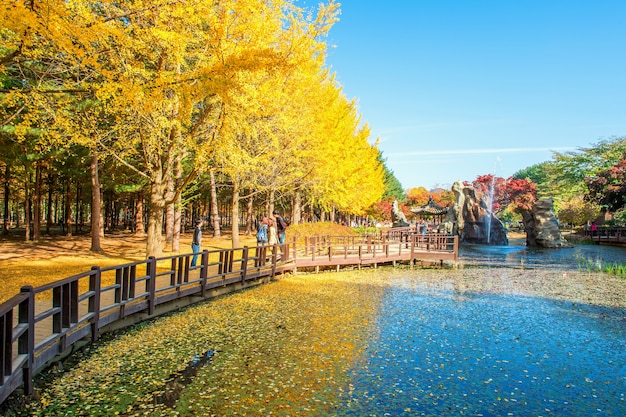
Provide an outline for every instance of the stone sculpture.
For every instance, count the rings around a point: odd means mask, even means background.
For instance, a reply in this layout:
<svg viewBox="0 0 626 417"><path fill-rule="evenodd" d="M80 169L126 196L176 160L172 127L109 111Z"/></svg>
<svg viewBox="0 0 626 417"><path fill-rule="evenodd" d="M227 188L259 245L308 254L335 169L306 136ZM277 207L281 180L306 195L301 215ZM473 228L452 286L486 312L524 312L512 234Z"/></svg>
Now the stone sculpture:
<svg viewBox="0 0 626 417"><path fill-rule="evenodd" d="M553 209L553 198L542 198L535 202L531 212L525 214L523 219L526 232L526 242L527 246L543 247L548 248L553 248L572 247L572 245L564 239L559 228L559 224Z"/></svg>
<svg viewBox="0 0 626 417"><path fill-rule="evenodd" d="M397 200L393 200L395 201L392 204L392 208L391 215L393 224L392 227L405 227L409 226L409 224L404 213L399 209Z"/></svg>
<svg viewBox="0 0 626 417"><path fill-rule="evenodd" d="M442 226L444 231L458 235L461 242L494 245L508 245L508 239L506 230L502 222L493 214L485 201L478 196L473 186L465 185L460 181L456 181L452 186L452 190L455 195L455 203L449 210Z"/></svg>

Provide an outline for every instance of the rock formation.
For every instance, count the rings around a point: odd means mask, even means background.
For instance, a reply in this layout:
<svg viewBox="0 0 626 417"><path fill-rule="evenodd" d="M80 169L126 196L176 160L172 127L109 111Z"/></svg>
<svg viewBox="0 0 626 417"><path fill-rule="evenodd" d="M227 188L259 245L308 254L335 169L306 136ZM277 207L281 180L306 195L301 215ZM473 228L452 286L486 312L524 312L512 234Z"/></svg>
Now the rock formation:
<svg viewBox="0 0 626 417"><path fill-rule="evenodd" d="M535 203L531 212L526 214L523 219L526 232L526 242L527 246L532 246L550 248L572 247L572 245L564 239L559 229L559 225L553 209L553 198L541 198Z"/></svg>
<svg viewBox="0 0 626 417"><path fill-rule="evenodd" d="M393 225L392 227L405 227L409 226L409 223L408 223L405 215L399 208L397 200L393 200L395 201L392 204L392 209L391 214Z"/></svg>
<svg viewBox="0 0 626 417"><path fill-rule="evenodd" d="M458 181L453 184L452 189L455 195L455 204L449 209L443 225L444 230L449 233L457 234L460 238L460 242L485 244L494 245L508 245L508 239L505 227L502 223L490 210L486 202L481 198L477 196L476 191L472 186L466 186L462 182Z"/></svg>

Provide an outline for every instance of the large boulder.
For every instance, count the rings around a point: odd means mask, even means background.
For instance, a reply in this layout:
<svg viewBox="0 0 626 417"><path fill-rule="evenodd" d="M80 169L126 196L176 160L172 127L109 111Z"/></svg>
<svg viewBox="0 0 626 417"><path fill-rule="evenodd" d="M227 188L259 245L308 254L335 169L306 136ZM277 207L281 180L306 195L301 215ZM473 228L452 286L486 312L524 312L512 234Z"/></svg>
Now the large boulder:
<svg viewBox="0 0 626 417"><path fill-rule="evenodd" d="M527 246L553 248L572 247L572 245L564 239L559 228L559 224L553 209L553 198L540 198L534 205L532 211L524 216L524 224L526 232L526 242Z"/></svg>
<svg viewBox="0 0 626 417"><path fill-rule="evenodd" d="M452 189L455 195L455 204L449 209L443 225L445 231L459 235L460 241L462 242L504 246L508 244L507 231L503 224L490 210L487 203L478 195L473 187L458 181L453 184Z"/></svg>

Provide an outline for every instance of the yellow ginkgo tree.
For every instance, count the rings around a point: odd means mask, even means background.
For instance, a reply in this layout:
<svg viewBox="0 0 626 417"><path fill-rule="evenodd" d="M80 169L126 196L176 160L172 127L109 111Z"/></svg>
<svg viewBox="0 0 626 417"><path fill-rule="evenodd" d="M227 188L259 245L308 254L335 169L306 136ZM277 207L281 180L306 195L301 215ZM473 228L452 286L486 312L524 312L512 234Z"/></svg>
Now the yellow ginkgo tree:
<svg viewBox="0 0 626 417"><path fill-rule="evenodd" d="M232 200L231 210L233 247L239 245L238 221L240 200L264 192L268 197L268 211L271 211L275 193L293 189L296 183L305 175L302 168L305 164L306 151L317 144L308 140L313 120L312 113L318 109L312 107L307 95L320 88L318 75L323 71L325 43L323 39L330 25L336 20L337 6L331 3L327 6L320 6L316 18L304 17L301 9L291 8L281 24L290 30L281 32L277 46L283 53L284 59L279 66L270 71L240 72L238 76L240 86L224 105L224 116L218 132L220 147L215 150L215 162L217 167L230 178L232 186Z"/></svg>
<svg viewBox="0 0 626 417"><path fill-rule="evenodd" d="M347 99L332 76L327 76L324 81L316 113L316 119L310 137L317 145L314 151L308 157L309 172L304 183L306 192L313 203L324 209L336 209L348 214L363 214L365 209L375 202L379 200L384 190L382 168L377 159L378 151L374 145L370 144L370 131L368 125L362 125L354 102Z"/></svg>

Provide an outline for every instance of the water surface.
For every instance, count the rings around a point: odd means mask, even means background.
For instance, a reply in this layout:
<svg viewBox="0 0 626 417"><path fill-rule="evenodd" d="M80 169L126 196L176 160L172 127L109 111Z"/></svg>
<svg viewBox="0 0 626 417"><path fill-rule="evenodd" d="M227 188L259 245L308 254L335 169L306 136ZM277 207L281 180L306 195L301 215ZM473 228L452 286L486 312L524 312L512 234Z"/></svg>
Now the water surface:
<svg viewBox="0 0 626 417"><path fill-rule="evenodd" d="M495 246L471 244L461 244L459 250L459 265L464 266L479 266L502 267L500 266L531 268L554 268L570 270L574 270L591 265L600 266L607 263L626 263L626 248L622 247L603 245L576 245L571 248L533 248L525 246L525 240L512 239L509 246Z"/></svg>
<svg viewBox="0 0 626 417"><path fill-rule="evenodd" d="M593 306L544 298L515 295L468 293L435 288L417 283L407 271L386 293L375 330L365 358L354 370L350 394L341 415L392 415L446 416L451 415L491 416L626 416L626 313L624 309Z"/></svg>

